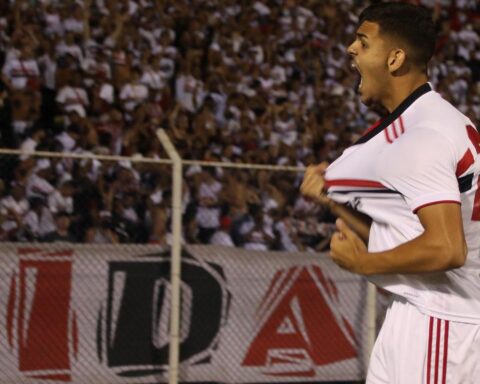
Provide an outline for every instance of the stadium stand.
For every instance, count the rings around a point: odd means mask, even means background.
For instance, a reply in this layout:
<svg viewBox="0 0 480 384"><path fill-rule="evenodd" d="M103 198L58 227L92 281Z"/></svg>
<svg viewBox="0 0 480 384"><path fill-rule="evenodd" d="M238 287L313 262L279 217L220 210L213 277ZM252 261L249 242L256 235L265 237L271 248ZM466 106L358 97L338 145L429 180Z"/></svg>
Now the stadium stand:
<svg viewBox="0 0 480 384"><path fill-rule="evenodd" d="M368 1L190 0L139 1L117 0L53 1L1 1L0 24L0 102L1 146L8 148L160 158L165 156L155 137L155 128L164 127L183 159L301 166L334 159L383 113L367 111L354 94L357 74L350 69L346 47L354 33L357 13ZM23 156L18 159L4 158L0 162L2 181L0 191L0 239L4 241L62 241L104 243L145 243L168 244L170 237L170 177L165 168L143 169L127 161L112 164L95 161L47 160ZM333 227L331 215L298 195L299 176L192 166L185 169L184 214L184 242L235 245L250 249L273 249L293 251L325 251ZM433 86L478 124L480 119L480 6L476 0L440 1L419 1L432 10L440 36L431 74Z"/></svg>

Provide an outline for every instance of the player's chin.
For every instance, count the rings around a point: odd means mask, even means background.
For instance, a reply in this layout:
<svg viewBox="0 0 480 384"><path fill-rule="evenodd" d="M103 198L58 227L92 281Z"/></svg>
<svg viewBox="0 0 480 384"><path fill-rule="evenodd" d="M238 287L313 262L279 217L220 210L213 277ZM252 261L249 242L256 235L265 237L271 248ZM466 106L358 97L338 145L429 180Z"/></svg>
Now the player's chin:
<svg viewBox="0 0 480 384"><path fill-rule="evenodd" d="M373 98L366 93L364 92L359 91L360 99L360 100L363 104L367 106L371 106L374 102Z"/></svg>

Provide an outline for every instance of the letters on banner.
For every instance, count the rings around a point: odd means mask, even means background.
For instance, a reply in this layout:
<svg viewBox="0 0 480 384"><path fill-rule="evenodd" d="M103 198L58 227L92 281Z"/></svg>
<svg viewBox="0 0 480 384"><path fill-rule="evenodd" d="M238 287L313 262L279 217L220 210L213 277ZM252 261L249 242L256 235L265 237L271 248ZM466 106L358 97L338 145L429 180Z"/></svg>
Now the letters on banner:
<svg viewBox="0 0 480 384"><path fill-rule="evenodd" d="M188 246L183 250L181 283L180 378L181 382L216 381L237 383L266 382L314 382L324 380L358 380L364 377L363 341L366 337L365 308L366 282L337 268L321 255L294 253L249 251L219 246ZM82 245L57 244L53 245L2 244L0 256L0 287L3 294L0 298L0 316L3 326L0 332L0 383L89 383L93 382L136 383L167 382L168 372L169 331L171 306L170 254L154 246Z"/></svg>

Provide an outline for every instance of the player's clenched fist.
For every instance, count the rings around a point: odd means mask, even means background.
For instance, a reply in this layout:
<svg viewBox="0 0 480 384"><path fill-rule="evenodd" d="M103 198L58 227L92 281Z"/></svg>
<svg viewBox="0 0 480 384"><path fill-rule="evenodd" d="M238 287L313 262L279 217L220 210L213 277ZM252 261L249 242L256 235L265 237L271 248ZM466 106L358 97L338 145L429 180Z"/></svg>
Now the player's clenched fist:
<svg viewBox="0 0 480 384"><path fill-rule="evenodd" d="M324 198L323 192L324 184L325 184L324 177L325 171L328 166L328 162L323 162L317 165L312 165L307 167L304 176L303 181L301 185L300 190L303 195L312 199L316 201L322 202Z"/></svg>
<svg viewBox="0 0 480 384"><path fill-rule="evenodd" d="M335 263L341 267L355 273L364 274L365 272L365 256L368 251L366 246L362 239L350 228L347 225L343 220L337 219L336 224L337 228L337 232L334 233L331 239L330 246L330 256Z"/></svg>

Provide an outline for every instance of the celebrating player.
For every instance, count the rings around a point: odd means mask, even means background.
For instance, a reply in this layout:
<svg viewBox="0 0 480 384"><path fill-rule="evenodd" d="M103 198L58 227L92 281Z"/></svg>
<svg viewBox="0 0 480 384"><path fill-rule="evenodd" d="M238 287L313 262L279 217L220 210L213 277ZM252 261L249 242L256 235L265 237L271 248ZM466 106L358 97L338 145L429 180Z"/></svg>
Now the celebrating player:
<svg viewBox="0 0 480 384"><path fill-rule="evenodd" d="M427 79L427 65L434 52L435 34L430 14L423 8L404 3L377 3L367 8L361 13L355 39L348 49L353 65L360 74L359 95L366 105L381 104L390 113L365 133L359 140L330 165L323 164L307 168L301 190L303 194L329 206L338 217L337 230L331 241L331 256L334 262L347 270L367 276L372 282L394 295L371 356L367 383L478 383L480 374L480 135L471 121L433 90Z"/></svg>

